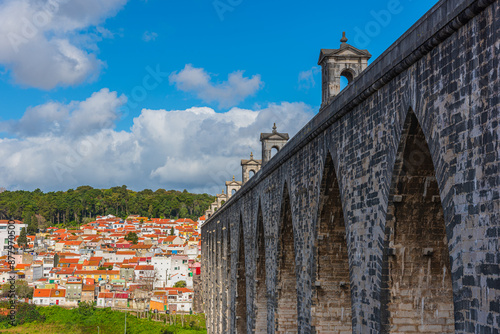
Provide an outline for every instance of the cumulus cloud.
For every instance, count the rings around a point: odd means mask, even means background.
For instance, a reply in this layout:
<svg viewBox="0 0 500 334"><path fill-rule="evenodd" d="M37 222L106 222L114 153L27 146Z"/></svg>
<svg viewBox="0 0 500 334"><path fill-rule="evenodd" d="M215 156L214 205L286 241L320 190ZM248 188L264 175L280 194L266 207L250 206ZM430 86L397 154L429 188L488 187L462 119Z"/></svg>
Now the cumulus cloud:
<svg viewBox="0 0 500 334"><path fill-rule="evenodd" d="M107 18L116 14L125 4L127 0L15 0L5 0L0 5L0 62L10 73L15 82L24 85L48 90L58 86L68 86L78 84L98 73L103 64L90 50L95 48L88 40L82 44L82 30L100 24ZM96 30L100 37L109 38L110 32L100 26Z"/></svg>
<svg viewBox="0 0 500 334"><path fill-rule="evenodd" d="M183 70L171 74L169 79L171 84L175 84L178 89L187 92L193 92L197 97L205 102L217 102L221 108L227 108L237 105L248 97L254 95L263 85L260 75L253 75L251 78L243 76L244 71L236 71L228 75L228 80L221 83L212 83L210 75L202 68L194 68L191 64L187 64Z"/></svg>
<svg viewBox="0 0 500 334"><path fill-rule="evenodd" d="M127 99L124 95L118 96L116 92L110 92L108 88L104 88L87 99L83 101L74 101L68 104L64 104L56 102L51 102L28 109L19 121L3 123L1 127L4 131L12 133L22 137L35 137L43 135L63 135L67 137L76 137L85 134L90 134L102 129L113 127L119 116L119 107L126 103Z"/></svg>
<svg viewBox="0 0 500 334"><path fill-rule="evenodd" d="M191 191L215 193L221 190L226 180L230 180L234 174L238 180L241 174L240 160L253 152L257 158L260 153L259 136L261 132L271 132L272 123L277 122L278 130L293 135L313 116L311 108L303 103L286 103L272 104L256 110L234 108L220 114L207 107L200 107L183 110L153 110L145 109L133 121L132 127L127 131L115 131L112 126L126 98L104 88L84 101L65 104L52 102L28 109L22 119L15 123L2 124L15 138L0 138L0 184L8 189L41 189L46 190L65 189L87 184L97 187L106 187L125 184L134 189L152 188L187 189Z"/></svg>
<svg viewBox="0 0 500 334"><path fill-rule="evenodd" d="M321 72L321 68L318 66L313 66L312 68L306 71L304 71L300 72L298 78L299 88L307 90L311 88L315 87L316 82L315 81L315 76Z"/></svg>
<svg viewBox="0 0 500 334"><path fill-rule="evenodd" d="M155 32L153 32L145 31L142 37L142 40L145 42L155 41L158 36L159 35Z"/></svg>

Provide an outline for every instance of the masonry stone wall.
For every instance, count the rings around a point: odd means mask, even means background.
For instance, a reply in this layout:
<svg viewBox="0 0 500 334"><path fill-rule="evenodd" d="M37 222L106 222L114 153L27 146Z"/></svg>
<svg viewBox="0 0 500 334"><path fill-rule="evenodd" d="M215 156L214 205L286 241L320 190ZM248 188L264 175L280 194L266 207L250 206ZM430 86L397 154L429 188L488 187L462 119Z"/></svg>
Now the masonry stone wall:
<svg viewBox="0 0 500 334"><path fill-rule="evenodd" d="M499 103L500 3L492 0L442 0L374 62L312 120L220 209L202 227L204 305L209 333L320 333L351 331L355 333L497 333L500 326L500 223L500 120ZM267 315L263 316L262 279L267 293ZM262 234L265 250L265 276L262 271ZM224 245L228 246L229 259L224 260ZM262 233L258 231L258 220L262 218ZM349 274L345 275L347 257ZM337 219L342 214L343 226ZM330 239L330 248L324 241Z"/></svg>

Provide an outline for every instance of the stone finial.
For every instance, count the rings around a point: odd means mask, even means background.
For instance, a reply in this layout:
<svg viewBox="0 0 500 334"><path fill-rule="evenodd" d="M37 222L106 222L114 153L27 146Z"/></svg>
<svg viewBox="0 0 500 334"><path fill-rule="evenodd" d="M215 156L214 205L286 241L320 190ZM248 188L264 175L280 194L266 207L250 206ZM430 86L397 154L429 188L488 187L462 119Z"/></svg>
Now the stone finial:
<svg viewBox="0 0 500 334"><path fill-rule="evenodd" d="M233 175L232 180L234 183L235 179L235 176Z"/></svg>
<svg viewBox="0 0 500 334"><path fill-rule="evenodd" d="M342 36L343 36L341 40L340 40L342 44L346 44L348 40L346 37L346 33L344 32L343 31Z"/></svg>
<svg viewBox="0 0 500 334"><path fill-rule="evenodd" d="M273 127L272 130L273 128L273 133L277 133L277 130L276 123L274 123Z"/></svg>
<svg viewBox="0 0 500 334"><path fill-rule="evenodd" d="M250 159L253 159L253 152L251 152L250 157Z"/></svg>
<svg viewBox="0 0 500 334"><path fill-rule="evenodd" d="M222 194L224 194L224 190L222 190Z"/></svg>

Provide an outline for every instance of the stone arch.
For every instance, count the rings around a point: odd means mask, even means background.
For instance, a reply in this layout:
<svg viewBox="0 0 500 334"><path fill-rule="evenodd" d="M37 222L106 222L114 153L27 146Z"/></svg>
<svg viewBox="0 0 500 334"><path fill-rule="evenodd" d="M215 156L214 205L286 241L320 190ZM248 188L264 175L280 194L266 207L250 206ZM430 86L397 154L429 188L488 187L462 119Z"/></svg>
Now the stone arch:
<svg viewBox="0 0 500 334"><path fill-rule="evenodd" d="M357 75L354 69L347 67L340 71L340 76L346 78L348 82L348 84L352 83L352 82L356 76Z"/></svg>
<svg viewBox="0 0 500 334"><path fill-rule="evenodd" d="M381 311L382 333L413 333L417 332L434 333L454 333L454 314L450 259L443 212L433 161L422 129L413 111L409 110L404 123L393 172L386 219L385 245L383 259L381 301Z"/></svg>
<svg viewBox="0 0 500 334"><path fill-rule="evenodd" d="M315 245L316 256L315 263L315 271L316 277L313 288L313 299L312 320L317 333L352 333L350 280L349 275L349 260L346 239L346 231L339 186L332 157L328 154L325 162L322 180L320 186L320 194L318 211L317 238Z"/></svg>
<svg viewBox="0 0 500 334"><path fill-rule="evenodd" d="M271 146L271 158L275 156L280 150L281 149L277 146L273 146L272 148Z"/></svg>
<svg viewBox="0 0 500 334"><path fill-rule="evenodd" d="M239 225L239 243L238 250L237 275L237 284L236 288L237 293L236 300L236 334L247 334L247 308L246 283L245 252L244 235L243 218L240 212Z"/></svg>
<svg viewBox="0 0 500 334"><path fill-rule="evenodd" d="M255 318L255 328L254 333L267 333L267 316L268 302L266 280L267 276L266 271L266 261L265 238L264 226L261 206L259 202L256 232L257 239L256 240L256 245L257 249L256 254L256 294L255 300L256 304L255 311L256 309Z"/></svg>
<svg viewBox="0 0 500 334"><path fill-rule="evenodd" d="M248 173L250 179L252 177L256 174L255 170L251 169L250 169Z"/></svg>
<svg viewBox="0 0 500 334"><path fill-rule="evenodd" d="M283 193L280 216L280 228L278 246L278 282L276 286L277 290L277 312L275 317L276 321L276 334L297 333L298 328L297 321L298 316L297 305L298 301L297 296L297 282L295 252L294 237L290 197L287 184L285 183L283 189Z"/></svg>

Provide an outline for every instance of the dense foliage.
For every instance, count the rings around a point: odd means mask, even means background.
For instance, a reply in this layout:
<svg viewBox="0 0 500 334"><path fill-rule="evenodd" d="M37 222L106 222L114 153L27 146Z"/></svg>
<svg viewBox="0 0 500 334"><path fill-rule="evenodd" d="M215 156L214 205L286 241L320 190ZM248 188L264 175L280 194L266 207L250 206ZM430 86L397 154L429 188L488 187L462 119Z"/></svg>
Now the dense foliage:
<svg viewBox="0 0 500 334"><path fill-rule="evenodd" d="M18 245L23 249L27 247L28 242L26 228L23 227L20 232L20 234L17 241Z"/></svg>
<svg viewBox="0 0 500 334"><path fill-rule="evenodd" d="M17 297L22 298L27 298L32 299L33 297L34 288L33 287L29 287L27 282L24 280L16 280L15 283L15 293ZM1 296L4 297L9 297L10 283L6 283L2 285L1 290Z"/></svg>
<svg viewBox="0 0 500 334"><path fill-rule="evenodd" d="M74 309L66 309L59 306L41 307L37 307L27 304L20 304L18 307L18 313L15 318L22 313L23 321L18 323L24 325L13 328L8 324L8 318L4 316L0 322L0 326L4 328L11 328L6 333L12 332L19 333L33 333L44 330L53 334L64 333L97 333L98 331L103 334L108 333L123 333L125 325L125 313L118 311L112 311L110 308L100 309L91 304L85 303L80 303L79 307ZM177 315L176 325L165 324L164 319L161 321L155 321L147 319L140 319L129 313L126 318L127 322L127 328L126 332L132 334L140 334L153 333L162 334L166 333L187 334L201 334L206 333L204 315L184 315L181 323L181 316Z"/></svg>
<svg viewBox="0 0 500 334"><path fill-rule="evenodd" d="M190 218L195 220L202 215L215 198L207 194L192 194L184 190L183 192L172 190L168 191L161 189L154 191L147 189L137 192L128 189L124 186L107 189L95 189L89 186L80 186L76 190L70 189L65 192L61 191L44 193L38 189L34 191L5 191L0 193L0 219L13 218L22 220L28 225L26 233L31 234L39 228L44 228L54 224L77 225L93 219L97 216L112 214L119 217L125 218L130 214L137 214L144 217L175 218Z"/></svg>
<svg viewBox="0 0 500 334"><path fill-rule="evenodd" d="M22 325L26 323L36 322L41 322L45 321L45 316L39 312L39 309L35 305L26 303L19 303L16 305L15 324L18 325ZM10 317L2 313L0 316L0 326L4 328L11 327L11 321ZM0 308L9 310L9 303L6 301L2 301L0 304Z"/></svg>
<svg viewBox="0 0 500 334"><path fill-rule="evenodd" d="M178 288L185 288L186 286L186 281L182 280L177 282L176 282L173 287Z"/></svg>
<svg viewBox="0 0 500 334"><path fill-rule="evenodd" d="M137 244L139 239L138 235L134 232L128 232L124 239L128 241L134 243L132 244Z"/></svg>
<svg viewBox="0 0 500 334"><path fill-rule="evenodd" d="M21 303L17 305L16 314L16 324L21 325L25 323L29 323L35 321L43 321L45 320L45 316L41 314L35 305L26 303Z"/></svg>

